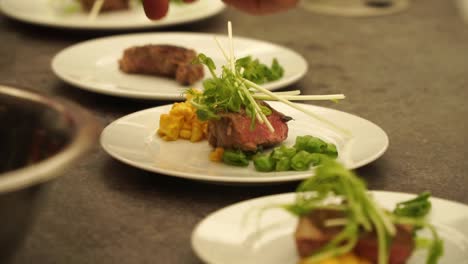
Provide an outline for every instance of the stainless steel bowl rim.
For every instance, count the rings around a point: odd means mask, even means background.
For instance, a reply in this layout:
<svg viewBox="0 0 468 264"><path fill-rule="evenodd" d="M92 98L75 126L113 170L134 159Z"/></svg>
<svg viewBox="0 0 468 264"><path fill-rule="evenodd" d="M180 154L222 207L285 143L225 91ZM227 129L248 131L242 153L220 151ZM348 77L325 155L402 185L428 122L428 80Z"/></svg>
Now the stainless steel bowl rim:
<svg viewBox="0 0 468 264"><path fill-rule="evenodd" d="M49 181L63 173L83 154L94 146L99 133L100 127L95 117L81 107L64 99L58 98L51 98L32 92L15 88L11 86L0 84L0 93L36 102L49 107L69 116L77 126L76 134L71 140L60 152L37 163L15 170L9 171L0 175L0 193L10 192Z"/></svg>

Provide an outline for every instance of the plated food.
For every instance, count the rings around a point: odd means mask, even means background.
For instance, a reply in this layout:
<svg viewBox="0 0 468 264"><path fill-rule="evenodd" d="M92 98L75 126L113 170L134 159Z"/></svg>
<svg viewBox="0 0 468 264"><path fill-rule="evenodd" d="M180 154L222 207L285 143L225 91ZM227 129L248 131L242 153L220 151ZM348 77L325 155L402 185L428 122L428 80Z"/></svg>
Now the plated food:
<svg viewBox="0 0 468 264"><path fill-rule="evenodd" d="M182 111L180 104L175 104L169 114L174 116L172 125L168 121L165 114L161 116L158 133L164 140L176 140L179 134L186 131L183 122L188 123L194 118L208 124L206 129L208 142L215 149L210 155L210 161L222 161L226 164L237 166L248 166L250 157L252 157L256 169L262 172L296 170L308 170L311 163L319 164L320 155L328 155L328 148L333 149L333 159L337 156L336 146L314 137L306 138L298 136L298 141L305 141L290 148L283 146L274 149L273 154L265 155L259 153L265 148L276 146L285 141L288 136L288 127L287 122L293 119L276 110L265 101L276 100L302 112L338 133L347 136L351 136L345 129L291 102L290 100L336 100L345 99L343 94L311 96L301 96L299 91L273 93L258 85L264 82L281 78L284 70L275 58L271 67L261 64L249 56L239 59L235 58L231 24L228 21L229 43L229 55L223 47L218 43L219 48L227 61L221 68L221 72L218 76L215 71L218 67L211 58L201 52L192 63L206 66L212 77L203 82L203 90L190 89L186 91L187 100L184 104L189 111ZM175 132L173 137L169 137L167 133L161 133L161 131L169 131Z"/></svg>
<svg viewBox="0 0 468 264"><path fill-rule="evenodd" d="M315 171L281 171L267 173L256 171L252 162L246 167L235 167L210 161L208 157L214 149L205 141L190 143L184 140L166 141L155 134L159 127L161 114L168 114L173 106L172 104L148 109L127 115L114 121L105 128L101 135L100 143L104 150L110 155L120 161L135 167L171 177L180 177L190 179L217 183L256 184L295 181L307 178ZM294 116L294 120L288 122L288 138L282 143L287 146L295 145L297 136L311 135L334 144L341 155L337 159L349 168L356 168L372 162L379 157L386 151L389 142L386 134L381 128L369 121L351 114L327 108L303 104L301 106L312 111L329 120L338 123L353 134L352 138L346 138L311 119L306 114L277 102L269 102L270 106L287 116Z"/></svg>
<svg viewBox="0 0 468 264"><path fill-rule="evenodd" d="M162 44L158 45L154 44L149 44L147 45L130 47L124 50L122 58L118 61L120 70L129 74L143 74L157 76L168 77L174 79L182 85L191 85L203 78L204 75L203 66L199 64L193 64L192 61L198 56L195 50L173 45Z"/></svg>
<svg viewBox="0 0 468 264"><path fill-rule="evenodd" d="M426 263L437 263L444 250L443 243L434 227L426 218L431 209L430 194L426 191L415 198L405 201L401 201L391 210L383 210L368 193L364 182L352 172L347 170L338 163L331 160L323 160L322 165L317 168L316 175L301 183L297 190L297 196L295 202L282 206L286 210L300 218L294 235L298 253L303 264L312 263L320 263L348 254L367 263L392 264L404 264L414 252L417 244L422 238L418 236L420 229L428 229L430 236L424 238L425 248L428 252Z"/></svg>
<svg viewBox="0 0 468 264"><path fill-rule="evenodd" d="M104 3L107 10L105 14L96 16L95 19L89 19L91 10L83 12L81 2L84 8L88 8L94 0L80 0L81 3L76 0L0 0L0 8L4 14L10 17L24 22L46 26L74 29L99 30L122 30L148 28L159 28L167 26L188 23L211 17L222 12L225 6L220 0L201 0L187 5L183 4L171 3L171 7L166 17L157 21L150 21L145 15L139 0L105 0ZM128 9L120 9L126 7L128 2L130 2ZM117 8L120 10L110 11Z"/></svg>
<svg viewBox="0 0 468 264"><path fill-rule="evenodd" d="M130 1L132 0L77 0L80 4L83 10L87 12L90 12L93 8L99 8L99 12L105 12L121 10L126 10L130 8Z"/></svg>
<svg viewBox="0 0 468 264"><path fill-rule="evenodd" d="M266 79L282 77L283 69L274 58L271 68L259 64L248 56L236 60L233 51L234 44L230 23L228 23L228 42L230 53L226 52L217 38L214 39L221 53L228 63L218 69L212 58L200 53L195 62L205 65L210 73L211 77L203 81L203 91L186 90L187 102L157 108L133 114L116 121L104 130L101 137L101 144L108 153L118 159L134 166L166 174L189 178L222 182L261 182L294 180L304 176L311 164L316 165L320 162L320 155L328 155L337 158L347 166L353 166L367 161L361 160L357 163L349 154L353 152L351 147L359 137L353 134L359 127L354 124L350 126L348 120L338 122L334 117L324 114L322 109L306 105L293 103L289 100L334 100L343 99L344 95L301 96L299 91L274 93L259 85ZM375 152L365 158L368 162L381 155L388 145L388 137L375 125L364 122L355 117L350 119L362 124L378 134ZM134 124L129 127L136 136L130 142L139 144L140 140L146 143L137 149L140 154L136 155L135 148L129 145L121 146L122 140L114 141L115 137L127 128L120 129L120 123L127 127L135 117L140 122L144 119L146 124ZM258 152L263 148L278 145L280 142L286 144L273 150L271 154L264 156ZM221 160L225 163L241 166L245 168L223 168L224 164L209 164L210 160ZM249 162L244 151L255 152L253 158L254 166L249 168ZM145 116L153 111L161 113L149 120L145 118L141 119L136 116ZM179 137L198 143L191 143L176 141ZM197 142L206 135L211 147L205 142ZM265 177L262 173L272 170L271 177ZM146 121L150 123L153 130L148 133ZM294 124L295 131L290 133L289 123ZM359 146L361 154L368 141ZM303 173L287 172L290 168ZM129 137L131 131L127 130L125 137ZM290 142L297 138L295 145ZM173 163L180 158L180 163ZM258 170L253 172L253 167Z"/></svg>
<svg viewBox="0 0 468 264"><path fill-rule="evenodd" d="M198 224L192 234L192 245L195 252L204 262L216 264L247 263L291 264L296 263L402 263L412 264L435 263L465 263L468 258L468 229L464 223L468 221L468 206L432 197L427 192L420 195L376 191L366 192L362 180L336 163L323 165L315 174L300 185L297 193L268 196L241 202L224 208L209 215ZM359 191L349 186L359 184ZM371 231L366 231L367 223Z"/></svg>
<svg viewBox="0 0 468 264"><path fill-rule="evenodd" d="M118 62L127 48L148 45L172 45L194 50L197 54L202 53L212 58L216 65L222 65L226 61L212 37L217 37L218 41L225 47L228 42L228 38L224 36L201 33L143 33L101 38L80 43L67 48L56 55L52 62L52 68L55 74L61 79L77 88L104 94L128 98L174 100L184 100L184 93L187 87L179 84L173 80L167 78L125 73L120 70ZM262 87L272 91L292 84L302 78L307 71L307 62L301 55L285 47L262 41L239 37L235 37L234 42L236 51L240 58L246 58L241 62L255 66L251 68L264 68L259 64L264 64L271 68L275 68L274 63L275 57L284 70L282 77L276 80L263 81ZM202 87L202 80L192 85L192 87ZM204 78L211 78L207 71ZM218 74L220 69L215 70Z"/></svg>

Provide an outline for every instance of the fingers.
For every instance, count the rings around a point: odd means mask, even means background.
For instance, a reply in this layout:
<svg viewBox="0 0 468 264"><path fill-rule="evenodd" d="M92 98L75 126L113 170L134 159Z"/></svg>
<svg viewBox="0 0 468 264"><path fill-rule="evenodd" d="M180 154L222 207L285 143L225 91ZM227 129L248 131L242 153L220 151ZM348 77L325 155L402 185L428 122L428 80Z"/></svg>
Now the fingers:
<svg viewBox="0 0 468 264"><path fill-rule="evenodd" d="M228 5L230 5L240 10L253 14L259 15L277 12L286 10L293 7L297 5L298 0L222 0Z"/></svg>
<svg viewBox="0 0 468 264"><path fill-rule="evenodd" d="M143 0L143 4L146 16L150 19L155 20L161 19L162 18L167 14L169 7L169 0Z"/></svg>

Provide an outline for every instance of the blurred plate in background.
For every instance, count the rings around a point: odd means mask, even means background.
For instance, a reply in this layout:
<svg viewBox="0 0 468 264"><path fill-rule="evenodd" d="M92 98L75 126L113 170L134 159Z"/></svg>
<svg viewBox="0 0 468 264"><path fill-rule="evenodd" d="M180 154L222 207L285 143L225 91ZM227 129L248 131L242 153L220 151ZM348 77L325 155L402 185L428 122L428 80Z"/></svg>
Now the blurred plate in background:
<svg viewBox="0 0 468 264"><path fill-rule="evenodd" d="M297 223L297 218L284 210L279 208L264 211L259 222L259 210L264 209L269 206L286 204L294 202L295 194L289 193L262 197L237 203L219 210L209 215L197 225L192 234L192 246L195 252L204 262L214 264L255 264L259 263L278 264L295 264L299 261L294 239L294 233ZM468 255L468 229L466 225L468 218L468 206L454 202L437 198L431 198L432 210L429 215L430 222L435 226L444 243L445 251L443 256L438 263L443 264L467 263ZM372 191L373 198L386 209L392 210L398 202L414 198L412 194L392 192ZM424 250L414 252L407 264L426 264Z"/></svg>
<svg viewBox="0 0 468 264"><path fill-rule="evenodd" d="M148 44L168 44L193 49L198 53L203 53L212 58L219 70L226 62L214 39L215 34L199 33L145 33L141 34L133 34L102 38L88 41L74 45L58 53L52 61L52 68L56 75L66 82L83 89L99 93L116 96L143 99L178 100L183 100L183 92L189 87L202 88L201 81L189 86L183 86L172 79L154 76L130 74L126 74L119 70L118 62L126 48ZM299 54L287 48L270 43L257 40L239 37L234 37L234 44L235 56L239 58L250 55L258 59L269 66L275 57L284 68L284 76L279 80L261 85L266 89L273 90L281 88L296 82L306 74L308 66L306 60ZM218 35L217 38L226 50L228 46L228 37ZM205 69L205 78L210 78L210 73Z"/></svg>
<svg viewBox="0 0 468 264"><path fill-rule="evenodd" d="M0 9L6 15L10 17L24 22L41 25L48 26L67 28L95 30L116 30L146 28L154 28L193 22L199 20L213 16L221 12L225 7L221 0L200 0L190 4L171 4L168 15L164 18L158 21L150 21L145 15L141 5L134 5L129 10L123 11L114 11L101 14L94 20L88 20L88 13L80 11L74 12L66 12L55 5L53 0L0 0Z"/></svg>

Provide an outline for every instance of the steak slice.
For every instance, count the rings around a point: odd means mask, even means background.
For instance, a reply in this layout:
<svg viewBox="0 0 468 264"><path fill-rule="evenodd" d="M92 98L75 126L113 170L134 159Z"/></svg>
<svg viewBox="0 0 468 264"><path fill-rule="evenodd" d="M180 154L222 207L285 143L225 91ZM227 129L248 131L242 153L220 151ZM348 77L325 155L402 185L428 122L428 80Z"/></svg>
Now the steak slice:
<svg viewBox="0 0 468 264"><path fill-rule="evenodd" d="M341 218L345 215L341 212L330 210L314 210L309 215L301 217L296 228L295 237L296 245L299 255L303 258L311 255L315 253L324 246L340 232L343 227L328 227L324 226L324 222L329 219ZM411 255L415 246L412 234L412 227L404 225L396 225L397 232L392 241L389 252L389 264L404 264ZM363 232L360 237L353 251L358 256L368 260L372 263L378 263L378 240L375 232Z"/></svg>
<svg viewBox="0 0 468 264"><path fill-rule="evenodd" d="M340 232L342 231L342 227L328 227L324 226L324 223L327 219L340 218L344 217L343 213L338 211L316 209L309 215L300 218L295 233L295 237L296 245L299 255L303 258L307 257L316 252L324 246Z"/></svg>
<svg viewBox="0 0 468 264"><path fill-rule="evenodd" d="M109 11L120 10L129 9L129 0L105 0L102 6L100 11L104 12ZM92 8L96 0L79 0L83 9L89 12Z"/></svg>
<svg viewBox="0 0 468 264"><path fill-rule="evenodd" d="M198 54L193 50L171 45L153 45L149 45L130 47L124 51L123 56L119 61L119 67L123 72L133 74L143 74L160 76L172 78L183 85L190 85L203 78L204 74L203 69L203 65L199 64L191 64Z"/></svg>
<svg viewBox="0 0 468 264"><path fill-rule="evenodd" d="M251 129L251 119L244 110L239 113L224 113L218 114L222 117L218 120L213 120L209 122L208 133L208 142L214 147L221 147L229 149L239 149L245 151L254 151L261 147L266 147L273 146L282 142L287 138L288 132L287 122L292 118L286 116L270 107L267 103L262 102L262 104L270 108L272 112L267 118L275 130L272 134L267 126L256 121L254 129Z"/></svg>
<svg viewBox="0 0 468 264"><path fill-rule="evenodd" d="M391 243L389 254L389 264L404 264L411 255L414 249L415 245L412 232L413 228L411 226L401 225L396 225L397 232ZM375 232L371 232L362 234L354 250L355 253L360 256L371 261L373 263L378 263L378 246L377 237Z"/></svg>

